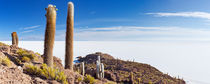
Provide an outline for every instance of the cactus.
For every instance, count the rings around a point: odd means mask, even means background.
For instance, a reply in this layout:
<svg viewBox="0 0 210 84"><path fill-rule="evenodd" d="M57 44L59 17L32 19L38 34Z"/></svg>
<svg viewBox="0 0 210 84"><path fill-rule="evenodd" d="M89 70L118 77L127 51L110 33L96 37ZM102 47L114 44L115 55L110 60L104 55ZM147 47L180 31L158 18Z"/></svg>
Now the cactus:
<svg viewBox="0 0 210 84"><path fill-rule="evenodd" d="M73 37L74 23L74 6L72 2L69 2L68 5L68 9L67 20L67 24L66 31L67 29L66 34L66 45L65 60L65 69L68 69L73 70Z"/></svg>
<svg viewBox="0 0 210 84"><path fill-rule="evenodd" d="M48 8L46 8L47 13L46 13L45 17L46 16L47 21L45 35L44 50L44 63L46 63L49 67L53 67L53 49L55 36L56 24L56 8L52 5L48 5Z"/></svg>
<svg viewBox="0 0 210 84"><path fill-rule="evenodd" d="M12 32L11 37L12 35L12 45L14 46L18 46L18 37L16 32Z"/></svg>
<svg viewBox="0 0 210 84"><path fill-rule="evenodd" d="M101 78L104 78L104 66L102 62L101 65Z"/></svg>
<svg viewBox="0 0 210 84"><path fill-rule="evenodd" d="M130 75L130 84L134 84L134 79L133 72L131 72Z"/></svg>
<svg viewBox="0 0 210 84"><path fill-rule="evenodd" d="M81 72L84 77L85 73L85 67L84 62L80 63L82 64L82 72Z"/></svg>
<svg viewBox="0 0 210 84"><path fill-rule="evenodd" d="M96 62L96 78L100 79L100 64L98 60Z"/></svg>
<svg viewBox="0 0 210 84"><path fill-rule="evenodd" d="M102 62L101 64L100 56L98 56L98 58L96 62L96 76L99 80L100 79L104 78L104 66Z"/></svg>

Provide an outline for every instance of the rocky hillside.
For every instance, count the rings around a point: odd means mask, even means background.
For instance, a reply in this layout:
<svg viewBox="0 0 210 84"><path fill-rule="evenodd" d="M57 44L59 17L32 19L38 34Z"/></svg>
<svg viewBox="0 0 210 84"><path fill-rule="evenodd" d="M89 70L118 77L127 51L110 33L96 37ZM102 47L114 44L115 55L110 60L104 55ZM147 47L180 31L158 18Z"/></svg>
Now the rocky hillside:
<svg viewBox="0 0 210 84"><path fill-rule="evenodd" d="M98 80L93 77L89 75L83 76L78 73L79 72L74 72L64 68L60 59L56 57L54 57L54 66L53 68L49 67L47 67L47 65L43 63L43 58L39 53L35 53L32 51L17 47L4 44L0 42L0 84L94 84L92 83L97 84L111 83L115 83L106 79L102 81L100 80Z"/></svg>
<svg viewBox="0 0 210 84"><path fill-rule="evenodd" d="M97 58L100 54L101 58L101 60L104 65L105 73L105 78L116 82L118 83L131 84L129 83L140 84L185 84L185 81L181 79L175 78L163 73L157 69L147 64L140 63L131 61L125 61L118 59L116 59L112 56L103 53L97 52L97 53L86 55L88 56L82 57L78 57L78 60L81 62L85 62L86 70L86 74L90 74L93 76L95 76L97 74L93 71L95 71L96 62ZM131 78L132 76L133 77L133 81ZM132 81L131 83L131 79Z"/></svg>

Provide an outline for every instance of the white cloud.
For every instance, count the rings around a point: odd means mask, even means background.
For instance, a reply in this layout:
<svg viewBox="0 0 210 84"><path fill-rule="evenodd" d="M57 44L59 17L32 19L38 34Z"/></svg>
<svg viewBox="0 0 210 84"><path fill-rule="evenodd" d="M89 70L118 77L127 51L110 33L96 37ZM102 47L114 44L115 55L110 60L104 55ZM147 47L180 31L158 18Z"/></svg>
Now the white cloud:
<svg viewBox="0 0 210 84"><path fill-rule="evenodd" d="M185 17L192 17L197 18L210 19L210 13L204 12L182 12L168 13L161 12L157 13L145 13L147 14L156 15L162 17L176 16Z"/></svg>
<svg viewBox="0 0 210 84"><path fill-rule="evenodd" d="M210 41L210 29L206 28L193 28L175 27L151 27L133 26L119 26L115 27L109 27L93 28L89 28L83 27L85 28L75 28L74 39L78 41L78 40L97 41L126 41L145 40L159 41L170 40L183 40L206 41ZM55 38L58 42L59 41L65 40L66 30L64 29L62 30L56 30L56 34ZM34 36L27 36L23 38L26 40L30 38L42 40L44 36L38 36L38 38L35 34ZM34 30L30 30L28 31L23 31L23 33L31 32Z"/></svg>
<svg viewBox="0 0 210 84"><path fill-rule="evenodd" d="M131 26L121 26L117 27L111 27L95 28L79 29L75 29L75 39L78 40L210 40L210 29L204 29L206 28L200 29L185 28L181 27L149 27ZM59 38L65 38L64 32L64 33L59 33L61 34ZM64 37L62 37L63 35Z"/></svg>
<svg viewBox="0 0 210 84"><path fill-rule="evenodd" d="M20 32L22 33L27 33L35 31L36 30L26 30L24 31Z"/></svg>
<svg viewBox="0 0 210 84"><path fill-rule="evenodd" d="M24 30L32 29L40 27L40 25L34 25L36 26L25 27L21 29L25 29Z"/></svg>

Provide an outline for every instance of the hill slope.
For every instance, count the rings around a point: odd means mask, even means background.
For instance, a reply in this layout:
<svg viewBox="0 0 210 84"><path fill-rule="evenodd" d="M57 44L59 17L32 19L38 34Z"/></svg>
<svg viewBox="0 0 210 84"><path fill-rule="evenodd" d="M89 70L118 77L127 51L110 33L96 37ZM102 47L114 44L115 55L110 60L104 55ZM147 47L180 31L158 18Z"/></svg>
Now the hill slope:
<svg viewBox="0 0 210 84"><path fill-rule="evenodd" d="M85 62L86 69L86 73L95 76L95 73L92 71L95 70L96 62L98 56L100 55L101 57L101 62L104 64L105 68L105 78L109 79L110 80L115 81L119 83L130 83L130 75L131 71L133 73L134 81L135 84L141 83L145 84L149 83L162 84L185 84L185 81L181 79L174 78L168 75L163 73L157 69L147 64L140 63L136 62L129 61L125 61L118 59L116 59L112 56L107 54L103 54L103 53L98 52L96 53L87 55L86 57L79 57L78 61L79 60L81 62Z"/></svg>

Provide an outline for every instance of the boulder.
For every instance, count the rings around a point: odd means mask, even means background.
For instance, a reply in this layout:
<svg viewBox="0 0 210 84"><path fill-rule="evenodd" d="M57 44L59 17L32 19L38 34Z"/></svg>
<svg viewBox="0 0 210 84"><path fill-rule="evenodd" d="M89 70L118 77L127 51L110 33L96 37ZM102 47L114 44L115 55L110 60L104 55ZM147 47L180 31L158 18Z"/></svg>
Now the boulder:
<svg viewBox="0 0 210 84"><path fill-rule="evenodd" d="M109 71L105 71L104 74L105 74L105 78L112 81L116 81L116 75L113 73Z"/></svg>

